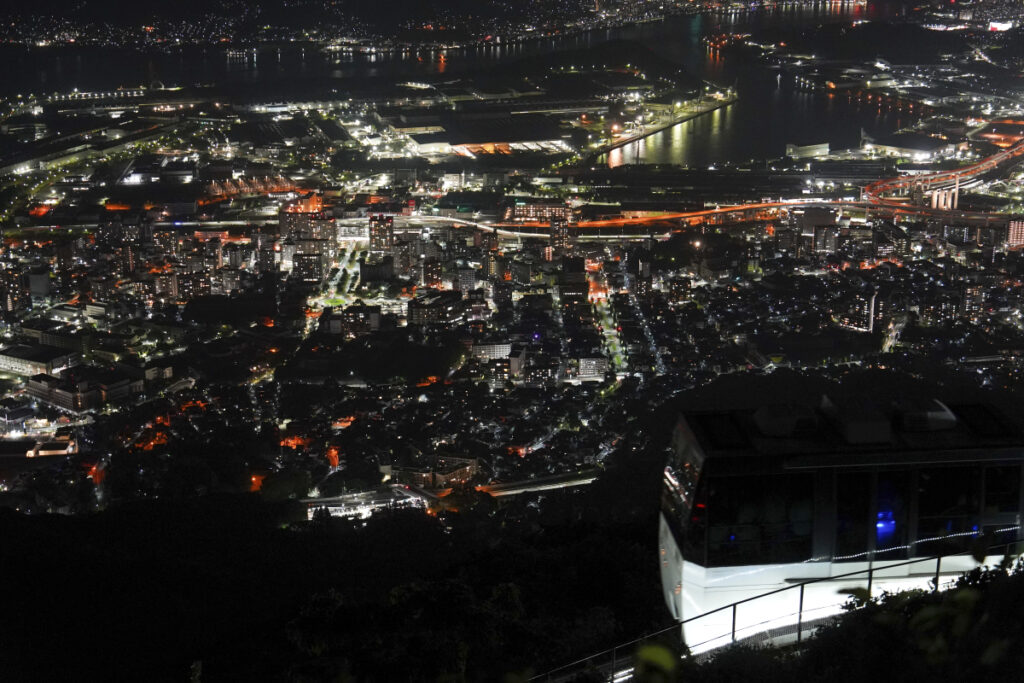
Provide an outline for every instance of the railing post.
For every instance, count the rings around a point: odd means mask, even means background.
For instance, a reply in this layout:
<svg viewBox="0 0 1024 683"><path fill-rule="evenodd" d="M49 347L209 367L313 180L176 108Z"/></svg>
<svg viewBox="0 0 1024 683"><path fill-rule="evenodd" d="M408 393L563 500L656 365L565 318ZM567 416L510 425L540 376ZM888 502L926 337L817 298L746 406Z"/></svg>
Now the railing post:
<svg viewBox="0 0 1024 683"><path fill-rule="evenodd" d="M617 668L617 645L612 651L612 666L609 678L614 680Z"/></svg>
<svg viewBox="0 0 1024 683"><path fill-rule="evenodd" d="M737 607L737 603L733 603L732 608L732 629L731 638L733 643L737 642L736 641L736 629Z"/></svg>
<svg viewBox="0 0 1024 683"><path fill-rule="evenodd" d="M939 586L941 566L941 556L937 556L936 559L935 580L934 578L935 585L934 590L937 591L939 590Z"/></svg>
<svg viewBox="0 0 1024 683"><path fill-rule="evenodd" d="M867 591L869 601L872 596L873 574L873 566L868 569L868 582Z"/></svg>
<svg viewBox="0 0 1024 683"><path fill-rule="evenodd" d="M805 588L805 584L801 583L800 586L798 618L797 631L797 641L798 643L802 642L802 615L804 602Z"/></svg>

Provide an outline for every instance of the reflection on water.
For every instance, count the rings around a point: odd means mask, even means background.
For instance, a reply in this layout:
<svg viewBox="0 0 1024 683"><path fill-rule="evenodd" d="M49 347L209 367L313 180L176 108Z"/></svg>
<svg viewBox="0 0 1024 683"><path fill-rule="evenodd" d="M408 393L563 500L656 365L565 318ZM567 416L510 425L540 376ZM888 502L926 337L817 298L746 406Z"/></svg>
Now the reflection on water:
<svg viewBox="0 0 1024 683"><path fill-rule="evenodd" d="M787 143L803 144L828 142L833 150L859 146L861 130L877 133L889 132L905 124L899 114L799 90L780 72L708 49L700 42L704 34L726 32L748 32L775 25L814 25L819 23L884 17L897 9L888 4L857 5L834 2L800 6L788 6L759 12L730 14L711 14L689 18L688 31L665 31L646 42L669 58L685 64L689 70L714 83L735 88L740 100L724 108L612 151L605 158L610 167L626 164L677 164L700 168L720 163L782 157Z"/></svg>
<svg viewBox="0 0 1024 683"><path fill-rule="evenodd" d="M828 142L833 150L859 147L862 131L876 134L895 130L911 122L906 114L881 108L874 104L838 101L823 94L808 93L784 84L773 90L764 88L764 79L773 85L776 79L766 70L737 81L737 88L740 99L735 103L614 150L607 155L607 164L613 167L624 164L677 164L700 168L723 162L744 162L755 159L777 158L784 155L786 143L805 144Z"/></svg>
<svg viewBox="0 0 1024 683"><path fill-rule="evenodd" d="M733 124L736 108L734 104L713 111L697 118L684 122L636 142L611 150L607 156L608 166L614 167L626 164L677 164L693 166L709 166L728 159L729 143L734 137Z"/></svg>
<svg viewBox="0 0 1024 683"><path fill-rule="evenodd" d="M5 78L0 80L0 97L21 93L111 90L159 81L167 85L216 84L265 98L299 96L333 88L342 93L357 82L378 79L401 79L442 74L451 77L487 71L497 62L559 50L587 47L613 39L636 40L703 78L735 88L741 98L735 104L609 153L607 161L611 166L627 163L674 163L700 167L722 162L781 156L787 142L830 142L836 149L858 144L861 127L870 131L888 130L900 124L893 114L797 91L785 79L762 67L707 51L700 39L709 32L750 31L774 25L803 25L882 16L892 6L887 3L863 6L835 1L759 11L670 17L664 21L561 38L510 45L490 45L468 50L422 50L417 52L364 54L328 53L311 46L292 45L241 50L189 47L168 52L84 47L25 48L0 45L0 58L5 64Z"/></svg>
<svg viewBox="0 0 1024 683"><path fill-rule="evenodd" d="M23 47L10 45L0 46L0 58L5 66L5 78L0 80L0 96L32 93L42 89L48 91L92 91L142 85L157 79L168 85L251 83L304 77L318 81L368 77L408 77L442 73L449 75L484 71L497 62L555 51L587 47L614 39L636 40L685 65L690 70L714 81L729 78L728 67L719 56L708 60L699 41L707 32L749 30L772 25L810 24L879 15L887 11L888 4L855 5L841 2L823 2L754 12L677 16L661 21L553 39L501 45L489 45L462 51L447 51L445 61L438 59L439 51L426 50L402 53L352 54L327 53L311 46L291 45L244 49L252 58L238 59L231 56L236 50L211 47L187 47L143 52L127 49L78 46Z"/></svg>

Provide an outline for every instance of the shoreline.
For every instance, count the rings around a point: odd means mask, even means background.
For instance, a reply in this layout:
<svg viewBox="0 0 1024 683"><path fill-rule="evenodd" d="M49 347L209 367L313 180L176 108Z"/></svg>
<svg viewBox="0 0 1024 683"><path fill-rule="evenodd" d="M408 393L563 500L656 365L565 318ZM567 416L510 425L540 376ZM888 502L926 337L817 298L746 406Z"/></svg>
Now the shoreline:
<svg viewBox="0 0 1024 683"><path fill-rule="evenodd" d="M699 111L688 112L664 122L649 127L645 127L642 131L607 144L587 154L585 158L585 162L590 162L616 149L638 141L691 120L698 118L707 114L735 103L739 99L737 94L730 94L725 99L713 101Z"/></svg>

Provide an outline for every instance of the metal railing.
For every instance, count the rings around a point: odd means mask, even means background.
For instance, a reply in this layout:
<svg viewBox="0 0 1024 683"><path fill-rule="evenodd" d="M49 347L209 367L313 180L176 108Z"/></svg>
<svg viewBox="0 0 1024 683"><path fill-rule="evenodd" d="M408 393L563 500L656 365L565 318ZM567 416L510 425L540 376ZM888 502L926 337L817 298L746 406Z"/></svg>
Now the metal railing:
<svg viewBox="0 0 1024 683"><path fill-rule="evenodd" d="M719 648L735 644L782 645L801 642L818 628L838 620L851 603L851 596L844 589L866 588L866 596L876 597L884 592L926 588L942 590L952 587L962 574L985 564L974 559L973 551L961 551L946 554L871 565L865 569L807 580L734 602L678 622L672 625L533 677L530 681L566 681L585 676L587 680L601 680L622 683L631 679L634 653L643 645L659 643L682 656L687 655L700 662L709 660ZM1021 539L984 547L985 560L1009 556L1021 557ZM813 592L808 590L821 584L838 582L837 590ZM914 565L928 565L929 571L916 573L909 571ZM692 636L699 632L707 636L694 643ZM784 606L788 598L792 598L793 610L787 610ZM691 634L690 643L683 640L686 632ZM943 569L950 580L942 583ZM749 610L754 618L740 615ZM862 581L866 586L851 585Z"/></svg>

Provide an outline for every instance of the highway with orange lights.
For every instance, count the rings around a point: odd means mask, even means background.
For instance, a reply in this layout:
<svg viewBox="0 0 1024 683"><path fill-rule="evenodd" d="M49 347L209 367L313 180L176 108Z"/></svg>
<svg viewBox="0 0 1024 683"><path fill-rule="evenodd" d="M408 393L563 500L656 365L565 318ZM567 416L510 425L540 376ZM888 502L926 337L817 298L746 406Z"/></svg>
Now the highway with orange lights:
<svg viewBox="0 0 1024 683"><path fill-rule="evenodd" d="M890 196L909 192L916 188L932 191L975 180L1024 155L1024 140L975 164L958 169L914 176L903 176L876 181L865 188L860 201L818 199L765 202L726 206L687 212L662 214L649 216L582 221L573 225L578 229L622 228L671 222L680 224L697 225L712 219L733 219L737 222L753 220L769 220L776 217L779 212L808 207L825 207L887 215L909 215L951 218L971 222L990 222L999 218L992 213L963 211L953 208L937 208L916 205ZM506 223L478 224L483 228L497 228L500 232L527 237L546 237L547 223L538 222ZM593 235L597 238L634 237L638 234Z"/></svg>
<svg viewBox="0 0 1024 683"><path fill-rule="evenodd" d="M973 165L953 170L915 176L905 176L880 180L867 186L864 192L865 198L874 203L882 203L884 195L904 192L915 187L930 189L938 185L946 186L957 181L971 180L996 169L1003 164L1024 155L1024 141L1018 143L991 156Z"/></svg>
<svg viewBox="0 0 1024 683"><path fill-rule="evenodd" d="M666 235L685 226L695 226L705 223L738 223L775 220L788 211L816 207L829 208L872 215L933 217L985 224L1006 219L997 214L946 207L911 204L909 195L916 190L935 193L951 187L961 188L1009 163L1018 162L1024 154L1024 139L972 165L952 170L918 175L882 179L865 186L860 200L812 198L720 206L692 211L667 213L654 215L581 221L572 225L578 232L579 239L602 240L626 240L655 235ZM547 222L484 222L441 216L396 217L405 225L395 225L399 231L414 231L425 223L453 224L496 232L501 236L516 238L548 238L550 228ZM153 224L156 228L239 227L250 225L250 220L214 220L158 221ZM26 231L60 229L91 228L92 224L47 224L21 227Z"/></svg>

